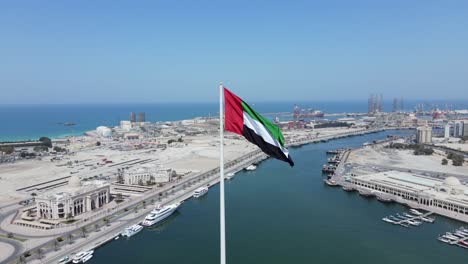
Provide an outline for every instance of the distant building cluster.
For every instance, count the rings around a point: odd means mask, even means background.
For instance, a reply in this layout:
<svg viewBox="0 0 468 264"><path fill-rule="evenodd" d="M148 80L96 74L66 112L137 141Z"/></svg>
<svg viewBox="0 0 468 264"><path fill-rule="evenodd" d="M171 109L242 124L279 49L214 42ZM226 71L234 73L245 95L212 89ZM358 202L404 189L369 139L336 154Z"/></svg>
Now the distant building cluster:
<svg viewBox="0 0 468 264"><path fill-rule="evenodd" d="M134 168L124 171L124 183L130 185L149 185L157 183L165 183L170 181L176 175L175 171L171 169L154 166L144 166L140 167Z"/></svg>
<svg viewBox="0 0 468 264"><path fill-rule="evenodd" d="M444 131L444 136L445 138L456 137L468 137L468 120L455 120L455 121L447 123L445 126Z"/></svg>

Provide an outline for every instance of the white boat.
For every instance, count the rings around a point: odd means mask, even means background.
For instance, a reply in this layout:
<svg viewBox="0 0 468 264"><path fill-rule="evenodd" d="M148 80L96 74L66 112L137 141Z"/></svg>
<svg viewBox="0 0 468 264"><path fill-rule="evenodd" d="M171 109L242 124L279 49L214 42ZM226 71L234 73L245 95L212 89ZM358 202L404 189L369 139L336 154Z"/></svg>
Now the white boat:
<svg viewBox="0 0 468 264"><path fill-rule="evenodd" d="M381 219L383 220L383 221L394 224L396 222L386 217L385 217Z"/></svg>
<svg viewBox="0 0 468 264"><path fill-rule="evenodd" d="M62 258L57 262L60 263L68 263L70 260L69 256L66 256Z"/></svg>
<svg viewBox="0 0 468 264"><path fill-rule="evenodd" d="M433 218L423 217L419 218L423 221L430 223L432 223L436 220Z"/></svg>
<svg viewBox="0 0 468 264"><path fill-rule="evenodd" d="M424 214L415 209L410 209L409 211L414 214L418 216L420 216Z"/></svg>
<svg viewBox="0 0 468 264"><path fill-rule="evenodd" d="M330 186L338 186L338 184L335 180L329 179L324 180L325 183Z"/></svg>
<svg viewBox="0 0 468 264"><path fill-rule="evenodd" d="M403 215L410 218L414 218L416 216L408 214L407 213L403 213Z"/></svg>
<svg viewBox="0 0 468 264"><path fill-rule="evenodd" d="M245 168L247 171L252 171L256 169L256 166L252 164L252 165L249 166Z"/></svg>
<svg viewBox="0 0 468 264"><path fill-rule="evenodd" d="M452 240L459 240L459 238L455 236L454 237L451 233L447 233L443 236L441 236Z"/></svg>
<svg viewBox="0 0 468 264"><path fill-rule="evenodd" d="M235 173L233 172L229 172L231 173L227 173L226 176L227 179L232 179L230 178L234 177Z"/></svg>
<svg viewBox="0 0 468 264"><path fill-rule="evenodd" d="M85 259L89 256L93 257L92 256L92 255L94 252L94 250L88 250L90 251L85 251L79 252L76 254L72 260L72 263L83 263L84 259ZM86 261L89 260L88 258Z"/></svg>
<svg viewBox="0 0 468 264"><path fill-rule="evenodd" d="M130 237L140 232L143 228L144 227L138 224L137 224L126 228L121 234L126 237Z"/></svg>
<svg viewBox="0 0 468 264"><path fill-rule="evenodd" d="M196 189L193 194L194 199L195 198L198 198L204 195L208 192L208 187L199 187L201 188Z"/></svg>
<svg viewBox="0 0 468 264"><path fill-rule="evenodd" d="M147 226L151 226L165 219L174 213L181 204L182 203L177 203L173 204L164 206L159 206L153 210L152 210L150 214L147 215L145 219L142 223L142 225Z"/></svg>
<svg viewBox="0 0 468 264"><path fill-rule="evenodd" d="M423 223L418 221L412 220L407 220L406 222L410 224L410 225L417 226L421 225Z"/></svg>
<svg viewBox="0 0 468 264"><path fill-rule="evenodd" d="M442 236L437 239L440 241L446 243L450 243L451 241L451 240Z"/></svg>
<svg viewBox="0 0 468 264"><path fill-rule="evenodd" d="M85 256L82 260L82 263L84 263L91 259L93 256L92 254L90 255Z"/></svg>

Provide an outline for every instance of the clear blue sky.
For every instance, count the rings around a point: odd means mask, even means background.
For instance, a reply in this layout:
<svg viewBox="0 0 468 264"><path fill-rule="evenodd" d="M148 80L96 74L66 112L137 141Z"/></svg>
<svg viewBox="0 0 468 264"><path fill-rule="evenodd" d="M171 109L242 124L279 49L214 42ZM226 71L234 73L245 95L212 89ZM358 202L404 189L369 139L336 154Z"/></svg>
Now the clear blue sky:
<svg viewBox="0 0 468 264"><path fill-rule="evenodd" d="M403 96L408 99L468 99L468 1L392 0L385 1L241 1L168 0L164 1L11 1L0 1L0 103L61 103L192 101L217 101L217 84L222 79L227 86L249 101L287 101L366 100L370 93L383 93L386 99Z"/></svg>

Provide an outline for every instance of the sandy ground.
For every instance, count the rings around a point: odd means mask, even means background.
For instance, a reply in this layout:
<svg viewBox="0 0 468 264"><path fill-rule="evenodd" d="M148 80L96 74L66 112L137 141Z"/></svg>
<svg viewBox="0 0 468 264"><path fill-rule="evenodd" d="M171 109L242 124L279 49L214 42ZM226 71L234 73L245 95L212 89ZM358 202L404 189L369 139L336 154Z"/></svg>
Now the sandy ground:
<svg viewBox="0 0 468 264"><path fill-rule="evenodd" d="M116 176L118 166L110 167L114 164L137 159L141 160L152 159L147 165L161 166L184 172L190 171L195 173L218 167L219 144L217 135L184 136L184 141L164 150L156 148L157 143L166 143L169 138L155 138L147 139L137 142L115 142L111 140L102 140L102 146L96 147L95 140L88 137L73 137L69 149L76 150L72 154L64 156L62 160L52 162L50 157L45 157L41 160L37 159L20 161L13 164L0 164L0 206L11 203L16 203L24 199L30 198L32 192L16 191L18 189L60 178L75 175L85 178L100 176L110 176L112 181ZM225 160L229 161L241 156L257 148L242 138L227 134L225 140ZM301 130L285 131L285 138L300 139L319 135L319 137L352 131L357 129L337 128L327 128L314 131L308 130ZM152 147L141 149L134 149L133 146L139 144ZM124 146L131 150L118 150L116 146ZM103 164L104 158L113 162L112 164ZM41 191L32 191L39 194ZM71 161L72 165L68 165Z"/></svg>
<svg viewBox="0 0 468 264"><path fill-rule="evenodd" d="M420 156L413 155L412 150L405 150L385 149L380 145L378 146L368 146L352 152L351 153L348 159L348 163L353 163L368 166L387 166L405 169L421 170L445 173L451 173L455 174L468 175L468 167L466 164L463 166L452 166L450 160L448 165L441 165L441 162L445 155L437 150L435 154L428 156L418 155Z"/></svg>
<svg viewBox="0 0 468 264"><path fill-rule="evenodd" d="M184 172L190 171L195 172L205 171L218 166L219 161L219 145L215 136L203 135L205 136L188 137L184 138L184 142L164 150L154 147L147 149L123 151L110 148L118 143L111 142L105 146L83 148L75 154L65 156L63 160L51 162L50 157L39 160L33 160L21 161L14 164L4 164L0 166L0 205L31 197L31 193L15 191L19 189L32 185L72 175L77 175L83 178L101 175L110 176L112 180L116 176L118 166L110 167L114 164L136 159L143 160L149 159L153 160L145 165L162 166ZM252 144L242 139L234 139L226 138L225 143L225 160L229 161L241 156L255 148ZM97 165L104 158L111 160L113 164ZM70 166L66 165L69 161L74 163Z"/></svg>
<svg viewBox="0 0 468 264"><path fill-rule="evenodd" d="M0 262L1 262L10 256L14 251L14 247L11 245L0 241Z"/></svg>
<svg viewBox="0 0 468 264"><path fill-rule="evenodd" d="M468 143L460 144L462 143L442 143L440 144L436 144L437 146L441 146L449 148L456 150L464 151L468 152Z"/></svg>

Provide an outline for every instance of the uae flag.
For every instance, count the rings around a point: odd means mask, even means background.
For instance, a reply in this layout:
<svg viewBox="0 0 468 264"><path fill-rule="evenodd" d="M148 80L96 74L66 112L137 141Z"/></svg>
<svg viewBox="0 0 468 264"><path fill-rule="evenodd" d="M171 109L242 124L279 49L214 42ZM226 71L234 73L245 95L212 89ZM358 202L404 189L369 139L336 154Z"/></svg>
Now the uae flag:
<svg viewBox="0 0 468 264"><path fill-rule="evenodd" d="M225 130L244 136L247 140L256 145L265 153L271 157L287 162L292 166L295 165L284 145L284 138L279 127L274 124L270 121L259 114L240 98L224 87L225 113Z"/></svg>

